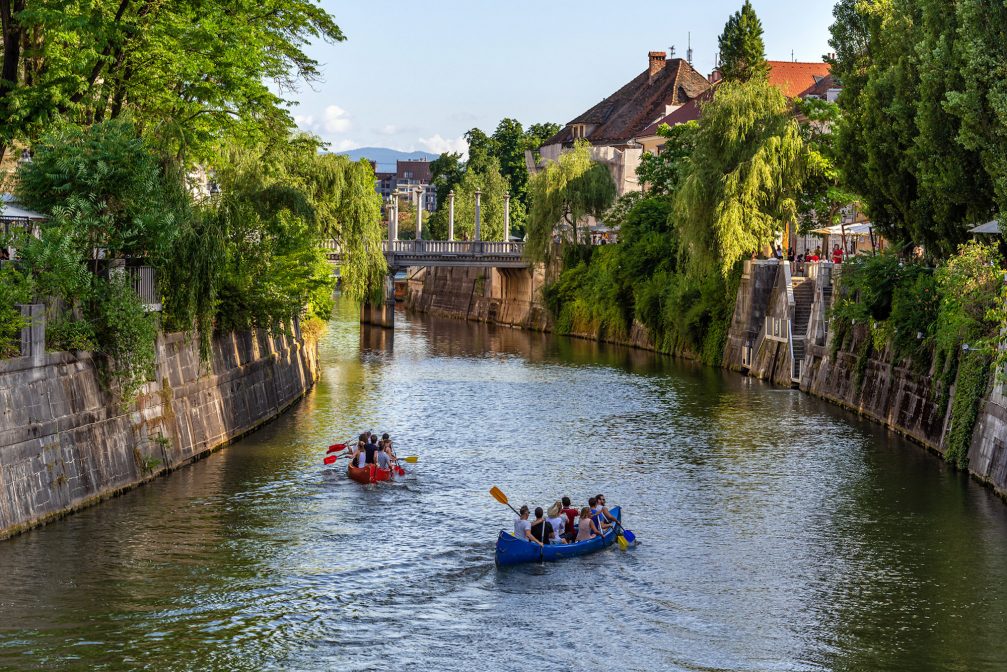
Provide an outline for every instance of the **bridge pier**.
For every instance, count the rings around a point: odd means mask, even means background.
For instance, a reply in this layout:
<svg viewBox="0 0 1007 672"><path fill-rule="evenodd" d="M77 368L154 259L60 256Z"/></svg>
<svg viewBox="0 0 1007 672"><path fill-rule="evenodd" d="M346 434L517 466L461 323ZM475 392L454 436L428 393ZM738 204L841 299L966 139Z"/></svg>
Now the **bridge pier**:
<svg viewBox="0 0 1007 672"><path fill-rule="evenodd" d="M390 329L394 328L395 299L394 292L394 270L384 277L383 300L377 303L365 302L361 304L360 313L360 323L364 325L372 325Z"/></svg>

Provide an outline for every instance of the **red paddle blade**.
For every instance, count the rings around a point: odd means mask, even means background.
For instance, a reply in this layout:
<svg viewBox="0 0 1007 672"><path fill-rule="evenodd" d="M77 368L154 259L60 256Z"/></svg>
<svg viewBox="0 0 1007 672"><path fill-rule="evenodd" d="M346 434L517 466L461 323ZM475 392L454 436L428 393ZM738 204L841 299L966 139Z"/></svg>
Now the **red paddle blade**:
<svg viewBox="0 0 1007 672"><path fill-rule="evenodd" d="M346 444L333 444L328 448L327 453L336 452L345 449Z"/></svg>
<svg viewBox="0 0 1007 672"><path fill-rule="evenodd" d="M401 467L396 465L395 468L397 475L402 476L406 474L405 470Z"/></svg>
<svg viewBox="0 0 1007 672"><path fill-rule="evenodd" d="M331 456L325 457L323 461L326 465L332 464L336 461L338 456L332 455Z"/></svg>

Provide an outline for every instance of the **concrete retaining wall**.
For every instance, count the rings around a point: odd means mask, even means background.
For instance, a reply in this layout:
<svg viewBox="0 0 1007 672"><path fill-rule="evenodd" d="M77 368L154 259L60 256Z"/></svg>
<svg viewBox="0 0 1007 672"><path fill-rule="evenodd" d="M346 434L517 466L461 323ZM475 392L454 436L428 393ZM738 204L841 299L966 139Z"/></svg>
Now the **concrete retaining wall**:
<svg viewBox="0 0 1007 672"><path fill-rule="evenodd" d="M311 388L317 377L317 344L304 342L296 325L292 336L272 336L263 331L218 336L213 342L210 366L201 365L197 344L179 333L159 337L156 380L145 386L135 403L125 409L104 390L93 360L89 354L47 353L37 362L28 357L0 361L0 539L111 496L200 457L276 417Z"/></svg>

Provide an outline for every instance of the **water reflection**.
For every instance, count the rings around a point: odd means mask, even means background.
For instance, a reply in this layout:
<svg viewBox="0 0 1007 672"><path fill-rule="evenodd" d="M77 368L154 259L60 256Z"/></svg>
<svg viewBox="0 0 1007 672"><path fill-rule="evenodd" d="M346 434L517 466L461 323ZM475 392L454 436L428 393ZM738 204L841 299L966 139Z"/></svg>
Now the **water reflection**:
<svg viewBox="0 0 1007 672"><path fill-rule="evenodd" d="M353 307L344 304L323 345L323 380L291 413L209 459L115 500L0 544L0 669L381 669L890 670L1007 668L1007 516L1002 503L919 449L816 399L729 374L612 346L499 327L398 315L397 330L359 329ZM512 516L485 493L497 484L517 503L546 504L566 493L580 500L601 491L627 507L627 523L644 543L626 554L615 550L561 564L497 570L492 565L493 538ZM363 489L319 461L324 446L365 429L392 432L402 453L421 457L412 475L392 485Z"/></svg>

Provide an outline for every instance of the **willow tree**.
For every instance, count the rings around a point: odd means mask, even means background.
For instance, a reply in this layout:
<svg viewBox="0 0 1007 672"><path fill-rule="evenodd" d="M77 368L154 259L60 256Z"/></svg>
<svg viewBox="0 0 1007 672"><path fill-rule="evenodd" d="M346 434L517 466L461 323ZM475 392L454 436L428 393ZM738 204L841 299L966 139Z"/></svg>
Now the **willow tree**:
<svg viewBox="0 0 1007 672"><path fill-rule="evenodd" d="M675 198L674 211L684 251L692 270L703 273L716 268L726 277L738 261L765 248L786 225L794 221L797 210L796 195L805 172L805 152L800 130L792 110L792 104L780 91L762 79L744 83L726 82L720 86L699 121L689 167Z"/></svg>
<svg viewBox="0 0 1007 672"><path fill-rule="evenodd" d="M358 301L380 290L387 269L381 248L383 227L380 218L380 198L375 191L373 172L367 162L353 162L342 156L319 154L317 140L302 135L279 145L250 148L232 143L218 152L221 158L215 168L222 195L202 205L199 214L179 237L174 253L175 263L166 269L166 316L173 328L198 330L204 341L214 326L218 331L254 327L273 328L299 315L325 320L331 314L333 285L332 271L321 242L334 238L343 248L342 278L345 294Z"/></svg>
<svg viewBox="0 0 1007 672"><path fill-rule="evenodd" d="M528 182L531 201L527 227L527 254L533 260L546 260L550 254L551 244L557 235L562 245L581 244L581 226L585 225L588 217L599 217L613 205L617 194L616 186L607 167L591 159L590 144L586 141L578 141L571 151L563 153L557 161L550 162Z"/></svg>

